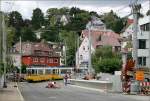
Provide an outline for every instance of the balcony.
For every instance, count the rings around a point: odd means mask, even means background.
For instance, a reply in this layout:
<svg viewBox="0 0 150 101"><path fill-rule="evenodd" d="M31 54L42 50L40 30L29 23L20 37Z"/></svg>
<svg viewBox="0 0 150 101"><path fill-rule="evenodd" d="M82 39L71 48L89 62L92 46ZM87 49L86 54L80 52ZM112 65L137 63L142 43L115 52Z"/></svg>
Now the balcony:
<svg viewBox="0 0 150 101"><path fill-rule="evenodd" d="M138 57L148 57L149 55L149 49L138 49Z"/></svg>
<svg viewBox="0 0 150 101"><path fill-rule="evenodd" d="M137 39L149 39L149 31L140 31L142 32L137 34Z"/></svg>

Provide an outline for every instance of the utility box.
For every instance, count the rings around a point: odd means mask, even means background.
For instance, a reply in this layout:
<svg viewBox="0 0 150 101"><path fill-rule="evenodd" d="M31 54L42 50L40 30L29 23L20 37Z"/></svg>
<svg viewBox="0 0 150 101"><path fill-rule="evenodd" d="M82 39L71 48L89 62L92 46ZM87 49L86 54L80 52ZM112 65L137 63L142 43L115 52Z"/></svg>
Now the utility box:
<svg viewBox="0 0 150 101"><path fill-rule="evenodd" d="M130 94L138 94L140 91L140 85L138 81L131 81L130 92Z"/></svg>

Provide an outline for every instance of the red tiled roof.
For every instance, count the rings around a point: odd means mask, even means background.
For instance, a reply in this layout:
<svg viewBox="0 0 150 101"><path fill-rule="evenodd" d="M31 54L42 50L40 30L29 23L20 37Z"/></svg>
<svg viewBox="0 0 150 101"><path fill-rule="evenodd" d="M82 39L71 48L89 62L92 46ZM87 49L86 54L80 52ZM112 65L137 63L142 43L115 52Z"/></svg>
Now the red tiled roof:
<svg viewBox="0 0 150 101"><path fill-rule="evenodd" d="M128 19L127 22L129 25L133 23L135 21L132 19Z"/></svg>
<svg viewBox="0 0 150 101"><path fill-rule="evenodd" d="M102 45L103 46L104 45L117 46L121 46L120 42L119 41L120 37L119 34L116 33L111 31L106 30L102 31L98 30L91 30L91 39L93 47L96 48L97 46ZM83 29L82 34L83 39L84 37L88 37L89 30L88 32L88 30L84 30ZM101 37L101 40L99 40L99 37Z"/></svg>
<svg viewBox="0 0 150 101"><path fill-rule="evenodd" d="M36 50L47 51L51 51L51 50L47 44L41 43L34 43L32 46L32 50Z"/></svg>
<svg viewBox="0 0 150 101"><path fill-rule="evenodd" d="M47 54L48 56L48 52L50 52L55 53L52 51L54 50L48 47L50 46L46 43L41 42L37 43L29 42L22 42L22 51L23 55L35 55L36 50L37 51L40 51L41 52L40 55L44 55L43 56ZM14 52L19 52L20 50L20 43L19 42L14 45L16 51Z"/></svg>

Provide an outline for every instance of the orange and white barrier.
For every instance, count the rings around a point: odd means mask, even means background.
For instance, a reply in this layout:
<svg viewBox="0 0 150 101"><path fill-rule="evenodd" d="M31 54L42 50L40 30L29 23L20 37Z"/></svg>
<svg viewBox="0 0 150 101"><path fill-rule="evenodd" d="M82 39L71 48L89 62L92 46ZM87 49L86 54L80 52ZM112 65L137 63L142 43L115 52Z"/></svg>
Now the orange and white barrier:
<svg viewBox="0 0 150 101"><path fill-rule="evenodd" d="M140 82L141 92L143 94L150 94L150 82Z"/></svg>
<svg viewBox="0 0 150 101"><path fill-rule="evenodd" d="M123 92L130 93L131 82L129 80L128 82L124 82L123 85Z"/></svg>
<svg viewBox="0 0 150 101"><path fill-rule="evenodd" d="M140 82L140 85L141 87L150 86L150 82Z"/></svg>

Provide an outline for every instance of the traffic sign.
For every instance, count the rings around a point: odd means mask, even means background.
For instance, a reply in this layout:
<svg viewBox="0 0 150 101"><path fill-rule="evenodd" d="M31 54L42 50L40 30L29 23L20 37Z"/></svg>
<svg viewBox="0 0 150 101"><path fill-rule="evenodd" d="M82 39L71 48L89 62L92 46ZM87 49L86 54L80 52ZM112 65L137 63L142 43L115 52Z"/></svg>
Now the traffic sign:
<svg viewBox="0 0 150 101"><path fill-rule="evenodd" d="M144 71L136 71L136 80L141 81L145 80L144 79Z"/></svg>

